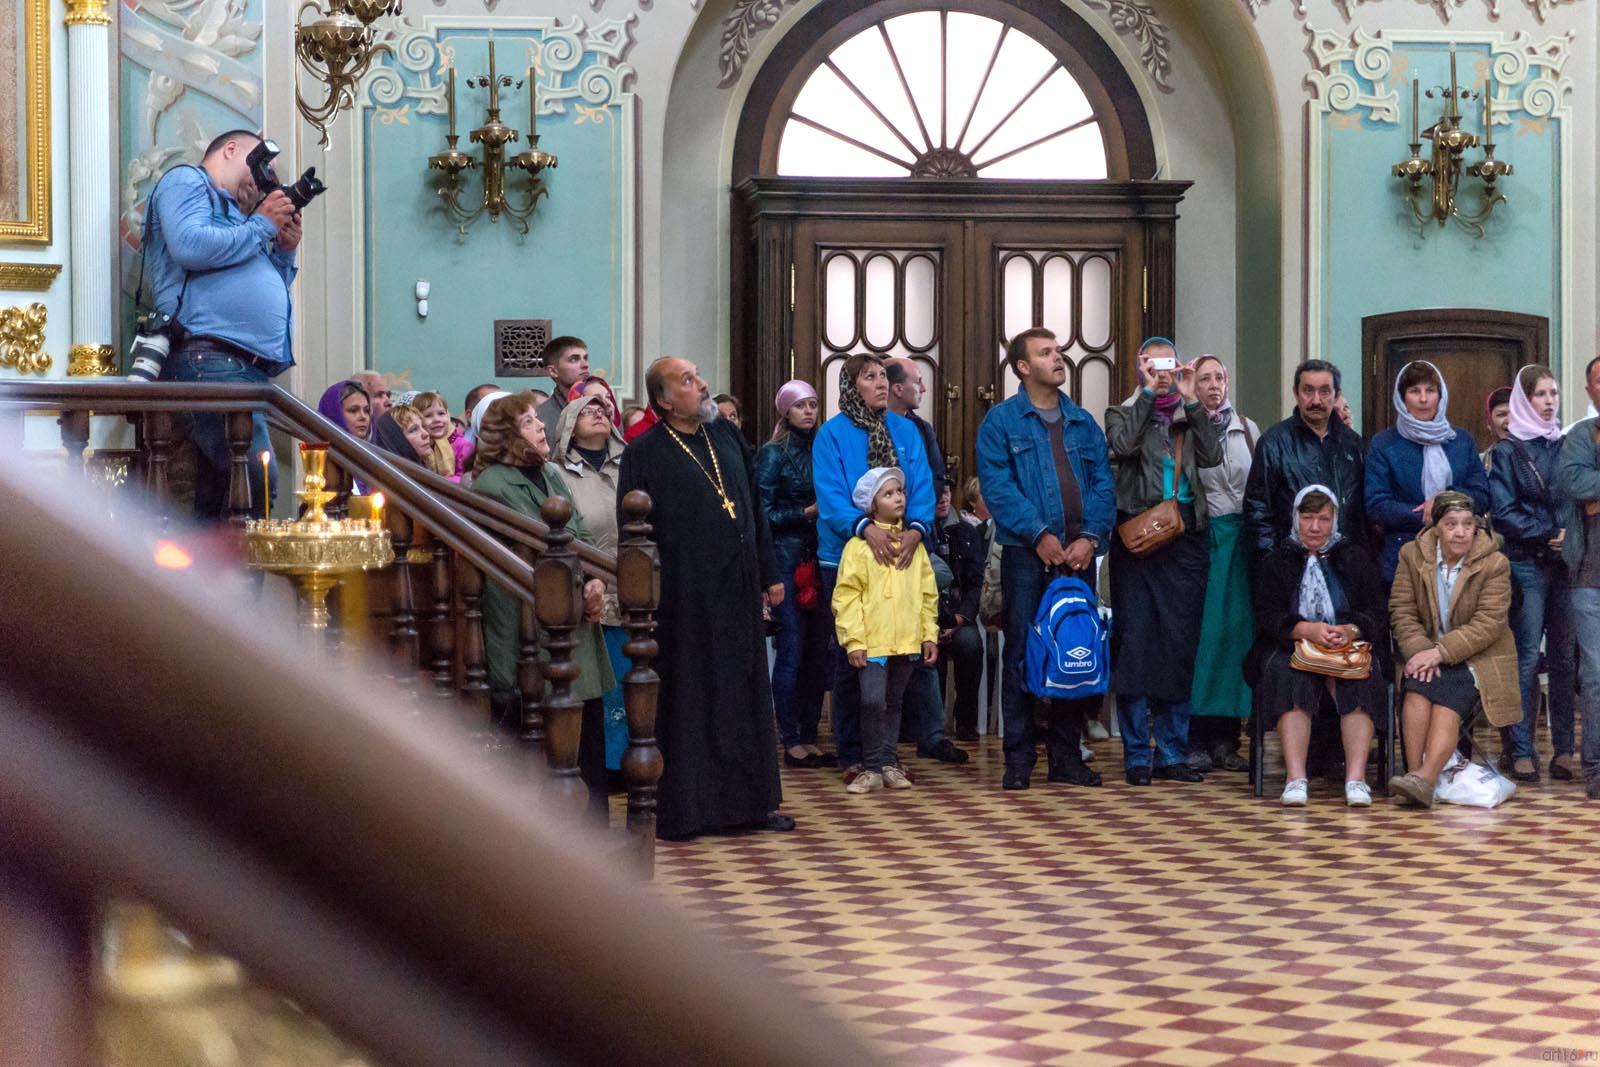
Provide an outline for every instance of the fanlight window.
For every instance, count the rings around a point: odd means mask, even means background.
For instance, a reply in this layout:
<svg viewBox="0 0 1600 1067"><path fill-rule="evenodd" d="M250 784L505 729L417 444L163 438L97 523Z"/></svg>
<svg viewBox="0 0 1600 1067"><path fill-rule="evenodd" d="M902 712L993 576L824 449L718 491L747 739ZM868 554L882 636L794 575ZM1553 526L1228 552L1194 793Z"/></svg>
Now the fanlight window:
<svg viewBox="0 0 1600 1067"><path fill-rule="evenodd" d="M1029 179L1103 179L1108 175L1103 135L1086 96L1058 58L1032 37L995 19L966 12L929 10L892 17L857 34L829 54L807 80L795 100L780 143L778 173L791 176L1024 178Z"/></svg>

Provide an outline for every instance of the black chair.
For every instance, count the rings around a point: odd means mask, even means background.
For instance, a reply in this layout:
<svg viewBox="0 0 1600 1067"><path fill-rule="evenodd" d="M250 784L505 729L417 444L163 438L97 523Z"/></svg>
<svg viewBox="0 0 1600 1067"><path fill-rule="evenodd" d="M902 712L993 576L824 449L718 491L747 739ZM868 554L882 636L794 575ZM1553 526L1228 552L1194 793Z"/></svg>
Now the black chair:
<svg viewBox="0 0 1600 1067"><path fill-rule="evenodd" d="M1397 761L1402 746L1398 734L1399 675L1397 669L1392 686L1385 690L1389 698L1384 709L1373 714L1375 739L1378 747L1380 780L1377 784L1377 791L1387 796L1389 781L1400 772ZM1254 797L1259 798L1264 795L1265 772L1264 763L1265 731L1262 718L1257 708L1251 716L1250 776ZM1335 715L1331 695L1325 695L1312 717Z"/></svg>

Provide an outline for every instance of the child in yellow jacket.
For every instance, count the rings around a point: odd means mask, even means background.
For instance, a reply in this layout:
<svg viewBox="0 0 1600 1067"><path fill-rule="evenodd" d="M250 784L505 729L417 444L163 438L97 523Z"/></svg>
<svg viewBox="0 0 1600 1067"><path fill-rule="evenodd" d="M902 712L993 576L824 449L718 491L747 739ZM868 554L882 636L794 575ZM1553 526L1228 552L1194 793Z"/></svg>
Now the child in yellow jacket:
<svg viewBox="0 0 1600 1067"><path fill-rule="evenodd" d="M878 563L868 542L858 536L847 543L842 554L832 603L838 639L847 653L850 666L860 671L860 719L865 770L846 787L850 793L865 793L884 787L909 789L911 782L899 767L896 754L903 696L918 661L931 665L937 659L937 585L926 549L918 543L906 568ZM871 468L855 485L851 501L881 527L897 535L902 530L905 507L904 474L897 468Z"/></svg>

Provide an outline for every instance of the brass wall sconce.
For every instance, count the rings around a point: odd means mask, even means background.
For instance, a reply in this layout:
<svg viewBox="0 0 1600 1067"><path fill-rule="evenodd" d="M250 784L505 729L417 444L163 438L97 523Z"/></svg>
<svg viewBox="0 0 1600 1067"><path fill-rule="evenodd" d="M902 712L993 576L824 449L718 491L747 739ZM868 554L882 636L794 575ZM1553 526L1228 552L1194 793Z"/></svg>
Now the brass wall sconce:
<svg viewBox="0 0 1600 1067"><path fill-rule="evenodd" d="M435 188L449 217L456 222L459 232L465 236L468 226L486 213L491 222L498 222L502 214L509 216L524 236L529 232L528 222L540 197L549 194L539 173L558 164L557 156L539 149L539 137L536 131L537 93L534 68L528 67L529 108L528 149L507 160L504 146L519 140L519 132L500 121L499 93L502 88L520 89L523 83L496 73L495 45L491 35L489 42L489 74L467 79L468 88L487 88L489 96L485 124L469 132L470 142L482 145L482 162L457 149L455 69L449 68L447 93L449 126L446 151L430 157L427 168L442 171ZM461 201L463 172L480 168L483 175L483 195L478 205L469 209ZM507 169L523 171L529 179L516 203L507 194L505 179Z"/></svg>
<svg viewBox="0 0 1600 1067"><path fill-rule="evenodd" d="M401 0L305 0L297 13L295 47L300 66L328 89L327 98L320 104L310 104L300 90L298 74L296 80L296 103L301 116L320 132L319 144L325 148L329 145L328 130L339 110L354 107L356 85L378 55L390 51L389 45L377 43L372 23L382 16L401 14Z"/></svg>
<svg viewBox="0 0 1600 1067"><path fill-rule="evenodd" d="M1441 227L1450 217L1481 238L1494 208L1508 199L1498 190L1498 179L1512 175L1513 166L1496 158L1493 137L1493 109L1494 81L1488 80L1483 91L1476 94L1457 85L1456 54L1453 48L1450 54L1450 87L1439 86L1427 91L1428 98L1433 100L1436 89L1446 102L1444 114L1428 134L1432 141L1431 159L1421 157L1419 81L1413 79L1412 123L1410 157L1392 166L1393 175L1404 180L1406 199L1419 225L1419 234L1425 234L1428 221L1437 221ZM1478 136L1461 129L1460 101L1472 99L1475 95L1483 99L1483 159L1466 167L1462 164L1465 151L1480 144ZM1483 181L1482 204L1477 212L1463 211L1459 204L1459 185L1463 173ZM1429 175L1432 180L1430 202L1426 211L1420 205L1422 180Z"/></svg>

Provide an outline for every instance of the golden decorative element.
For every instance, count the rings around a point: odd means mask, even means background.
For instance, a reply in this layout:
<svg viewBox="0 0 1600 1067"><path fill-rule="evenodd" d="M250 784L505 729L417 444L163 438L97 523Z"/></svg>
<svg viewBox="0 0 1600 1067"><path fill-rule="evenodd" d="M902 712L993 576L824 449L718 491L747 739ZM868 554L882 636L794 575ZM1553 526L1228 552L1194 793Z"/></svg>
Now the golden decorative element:
<svg viewBox="0 0 1600 1067"><path fill-rule="evenodd" d="M295 45L299 66L328 88L327 98L320 104L311 105L300 91L298 73L296 79L296 103L302 118L319 130L321 146L329 146L328 129L339 111L354 106L356 86L377 56L392 50L389 44L379 42L371 23L386 15L400 15L401 0L304 0L296 16ZM307 11L314 17L307 22Z"/></svg>
<svg viewBox="0 0 1600 1067"><path fill-rule="evenodd" d="M69 361L67 373L69 377L87 377L112 376L119 372L112 345L80 344L71 346L68 353Z"/></svg>
<svg viewBox="0 0 1600 1067"><path fill-rule="evenodd" d="M363 1067L369 1062L292 1003L252 984L235 961L199 950L146 905L121 902L108 906L101 941L96 1020L104 1062L122 1067L271 1067L288 1063L301 1067Z"/></svg>
<svg viewBox="0 0 1600 1067"><path fill-rule="evenodd" d="M43 352L47 311L43 304L36 302L26 306L16 306L0 309L0 368L14 367L19 374L44 374L53 364L52 357Z"/></svg>
<svg viewBox="0 0 1600 1067"><path fill-rule="evenodd" d="M0 263L0 290L43 292L49 289L63 268L61 264L37 263Z"/></svg>
<svg viewBox="0 0 1600 1067"><path fill-rule="evenodd" d="M381 511L374 511L375 518L328 519L323 508L337 495L325 488L326 445L300 445L306 469L303 489L296 494L308 508L304 518L297 520L247 520L244 533L247 565L264 571L286 575L294 581L301 597L301 627L317 639L314 646L320 655L325 649L325 642L320 639L330 620L325 598L346 574L385 567L395 559L389 535L381 520Z"/></svg>
<svg viewBox="0 0 1600 1067"><path fill-rule="evenodd" d="M1425 234L1428 221L1436 221L1442 226L1450 217L1480 238L1485 235L1485 224L1497 206L1507 200L1497 187L1498 179L1513 174L1513 166L1495 158L1493 136L1493 78L1487 80L1481 93L1458 87L1455 50L1450 51L1450 86L1430 88L1426 94L1431 100L1437 91L1446 101L1445 113L1426 134L1432 141L1431 159L1421 157L1419 80L1412 80L1412 121L1410 157L1392 166L1392 174L1405 182L1404 195L1419 225L1419 234ZM1479 145L1479 137L1461 129L1460 102L1477 96L1483 101L1484 159L1465 167L1461 159L1466 150ZM1476 213L1461 210L1458 200L1459 183L1464 174L1483 181L1482 205ZM1420 206L1422 178L1432 176L1430 204L1426 211Z"/></svg>
<svg viewBox="0 0 1600 1067"><path fill-rule="evenodd" d="M446 151L428 158L428 169L442 171L436 189L447 214L457 223L459 232L464 235L468 226L485 214L495 223L503 213L510 217L523 235L529 232L528 222L540 197L549 194L538 174L559 164L556 155L538 149L536 67L528 67L526 80L529 88L529 149L507 160L504 146L520 139L519 131L504 124L500 117L499 89L504 88L520 89L524 83L496 73L495 44L491 35L489 41L489 74L467 79L468 87L487 88L489 96L485 124L469 133L471 143L482 144L482 162L457 149L455 81L455 67L447 69L447 98L448 126ZM462 172L471 169L483 170L483 195L477 207L469 209L460 202ZM508 169L525 171L529 180L523 191L527 199L514 205L506 193L505 176Z"/></svg>
<svg viewBox="0 0 1600 1067"><path fill-rule="evenodd" d="M27 218L0 220L0 244L49 244L51 240L51 191L50 82L51 78L49 0L24 0L23 51L25 55L24 102Z"/></svg>
<svg viewBox="0 0 1600 1067"><path fill-rule="evenodd" d="M67 26L83 25L88 26L108 26L112 23L105 0L66 0L67 12L64 21Z"/></svg>
<svg viewBox="0 0 1600 1067"><path fill-rule="evenodd" d="M736 519L735 505L728 494L713 443L707 433L705 439L715 475L700 462L682 438L670 425L664 423L668 434L703 473L721 499L721 506L732 519Z"/></svg>

